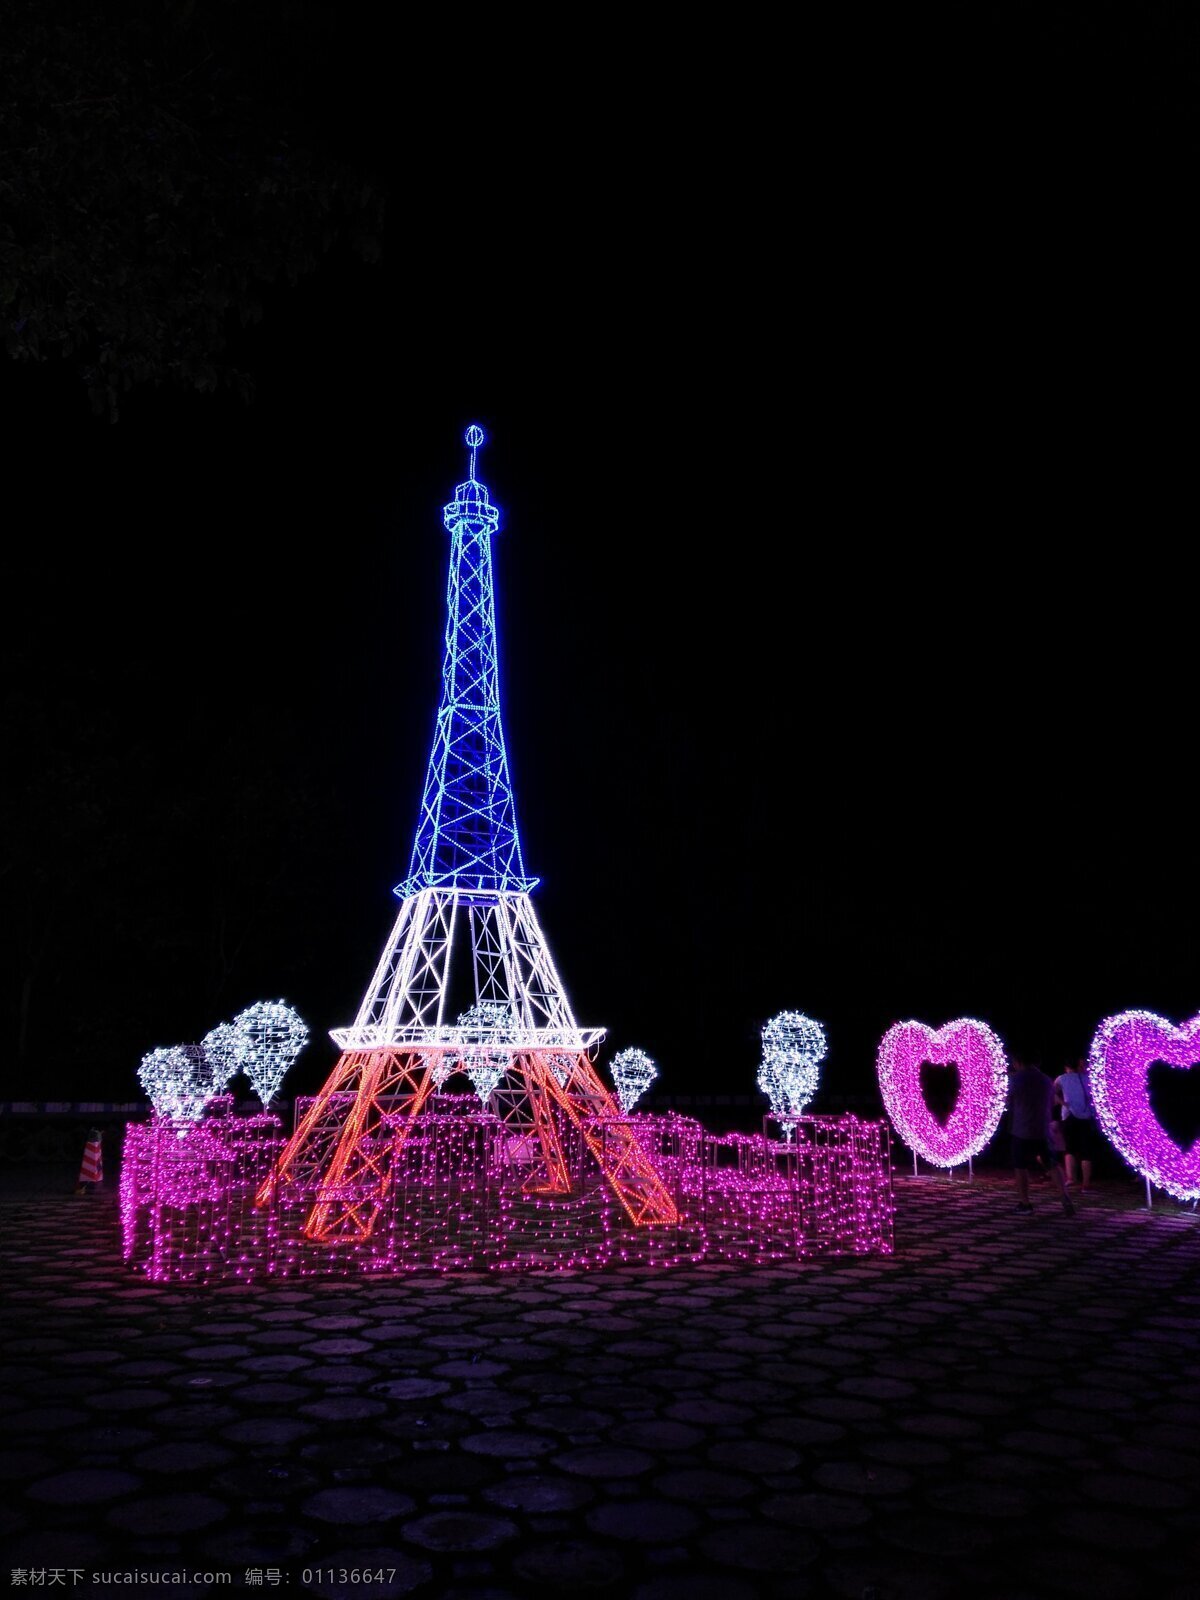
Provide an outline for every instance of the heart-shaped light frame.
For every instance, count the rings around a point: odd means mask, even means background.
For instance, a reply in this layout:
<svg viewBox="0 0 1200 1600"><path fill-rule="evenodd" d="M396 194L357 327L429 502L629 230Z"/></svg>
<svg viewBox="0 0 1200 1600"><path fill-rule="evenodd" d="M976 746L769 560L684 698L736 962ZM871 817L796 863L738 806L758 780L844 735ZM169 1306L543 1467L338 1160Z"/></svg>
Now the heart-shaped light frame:
<svg viewBox="0 0 1200 1600"><path fill-rule="evenodd" d="M996 1131L1007 1096L1007 1061L1002 1040L987 1024L972 1018L959 1018L935 1030L916 1020L895 1023L882 1038L877 1055L877 1073L885 1109L899 1137L918 1155L934 1166L949 1168L962 1164L983 1149ZM946 1124L939 1123L927 1105L920 1079L920 1067L923 1062L959 1067L959 1096Z"/></svg>
<svg viewBox="0 0 1200 1600"><path fill-rule="evenodd" d="M1107 1017L1099 1026L1089 1051L1089 1088L1096 1115L1105 1134L1129 1164L1154 1185L1182 1200L1200 1199L1200 1139L1185 1152L1162 1127L1150 1104L1148 1072L1151 1065L1161 1061L1172 1067L1187 1068L1200 1063L1200 1015L1180 1025L1149 1011L1134 1010Z"/></svg>

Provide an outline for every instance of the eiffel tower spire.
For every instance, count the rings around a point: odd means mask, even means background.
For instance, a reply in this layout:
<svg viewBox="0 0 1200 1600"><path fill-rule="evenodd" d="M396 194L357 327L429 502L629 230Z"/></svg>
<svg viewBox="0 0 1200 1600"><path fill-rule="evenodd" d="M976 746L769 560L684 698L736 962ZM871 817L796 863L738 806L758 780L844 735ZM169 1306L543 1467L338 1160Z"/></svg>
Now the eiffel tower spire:
<svg viewBox="0 0 1200 1600"><path fill-rule="evenodd" d="M457 486L453 500L443 508L443 520L451 539L441 696L408 877L393 891L403 900L423 889L447 887L488 892L528 892L539 880L525 876L501 718L493 578L492 541L501 516L476 474L476 453L484 438L483 429L473 424L464 435L470 451L468 479Z"/></svg>

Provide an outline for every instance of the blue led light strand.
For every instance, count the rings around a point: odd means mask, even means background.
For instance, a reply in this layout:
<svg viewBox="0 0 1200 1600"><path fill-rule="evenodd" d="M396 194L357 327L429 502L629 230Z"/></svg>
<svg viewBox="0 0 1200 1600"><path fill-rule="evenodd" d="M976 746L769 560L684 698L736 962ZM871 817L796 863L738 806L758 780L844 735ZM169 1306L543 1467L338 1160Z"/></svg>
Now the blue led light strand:
<svg viewBox="0 0 1200 1600"><path fill-rule="evenodd" d="M474 424L465 435L470 452L469 473L442 514L451 538L442 690L408 878L394 890L403 900L423 889L448 887L489 892L528 892L539 880L525 876L501 718L491 540L501 516L475 474L476 451L483 441L483 430Z"/></svg>

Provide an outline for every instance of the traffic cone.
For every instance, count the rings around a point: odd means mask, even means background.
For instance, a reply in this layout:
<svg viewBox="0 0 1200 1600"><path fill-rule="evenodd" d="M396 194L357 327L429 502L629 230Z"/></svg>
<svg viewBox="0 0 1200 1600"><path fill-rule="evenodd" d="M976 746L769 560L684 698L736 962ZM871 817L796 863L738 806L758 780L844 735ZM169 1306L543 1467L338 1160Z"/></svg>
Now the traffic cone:
<svg viewBox="0 0 1200 1600"><path fill-rule="evenodd" d="M98 1186L103 1180L102 1147L102 1136L100 1130L92 1129L89 1134L84 1153L80 1172L75 1193L79 1195L92 1192L89 1186Z"/></svg>

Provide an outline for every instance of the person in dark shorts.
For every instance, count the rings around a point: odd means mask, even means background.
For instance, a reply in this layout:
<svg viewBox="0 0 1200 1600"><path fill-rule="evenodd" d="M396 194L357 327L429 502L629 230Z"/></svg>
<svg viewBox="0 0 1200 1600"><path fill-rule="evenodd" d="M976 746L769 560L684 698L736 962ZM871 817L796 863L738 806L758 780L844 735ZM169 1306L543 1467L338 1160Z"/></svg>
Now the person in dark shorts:
<svg viewBox="0 0 1200 1600"><path fill-rule="evenodd" d="M1033 1207L1029 1197L1029 1172L1042 1164L1059 1193L1064 1214L1072 1215L1075 1207L1066 1192L1059 1153L1053 1149L1048 1135L1054 1098L1054 1085L1038 1068L1014 1060L1010 1065L1008 1101L1011 1120L1011 1157L1018 1198L1018 1212L1032 1213Z"/></svg>
<svg viewBox="0 0 1200 1600"><path fill-rule="evenodd" d="M1091 1099L1086 1063L1080 1061L1068 1067L1055 1083L1055 1097L1062 1110L1062 1125L1066 1146L1067 1186L1078 1184L1082 1174L1082 1193L1089 1192L1092 1181L1092 1163L1100 1149L1100 1136Z"/></svg>

